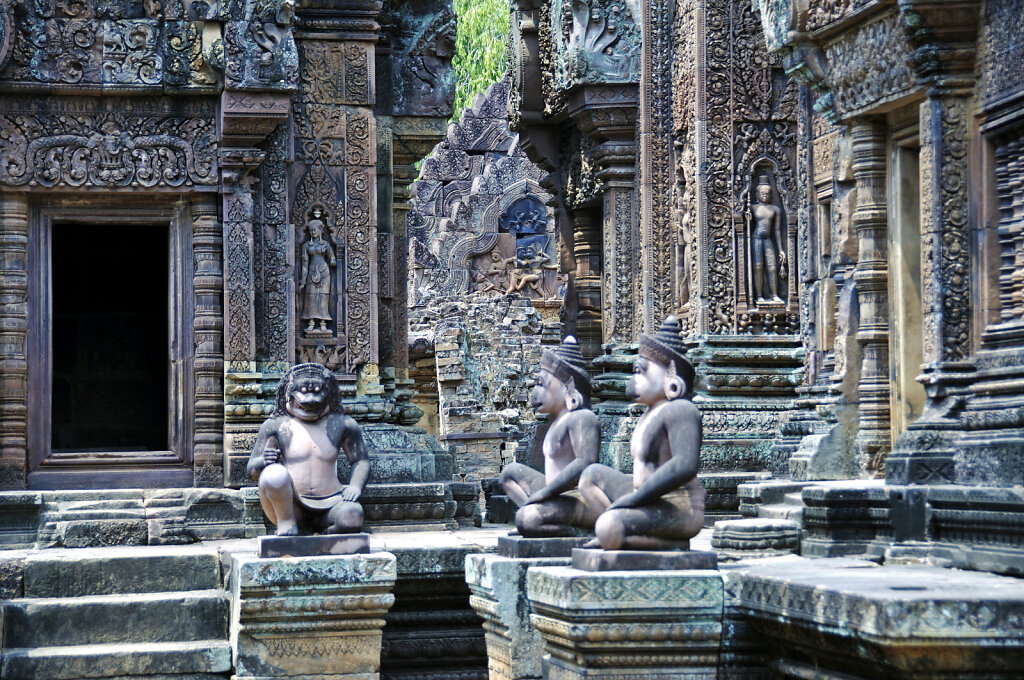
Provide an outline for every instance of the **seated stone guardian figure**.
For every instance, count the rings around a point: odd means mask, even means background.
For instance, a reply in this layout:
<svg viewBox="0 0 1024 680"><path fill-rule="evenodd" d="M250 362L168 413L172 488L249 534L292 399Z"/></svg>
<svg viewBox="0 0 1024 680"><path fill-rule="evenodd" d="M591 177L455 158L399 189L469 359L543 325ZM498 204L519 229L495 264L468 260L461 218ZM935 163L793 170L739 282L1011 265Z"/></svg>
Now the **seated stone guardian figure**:
<svg viewBox="0 0 1024 680"><path fill-rule="evenodd" d="M705 492L697 478L702 432L701 415L690 399L695 373L692 364L686 359L678 322L670 315L655 336L642 335L633 375L626 387L627 396L649 407L637 424L631 439L633 474L629 475L600 464L590 465L581 476L579 488L588 505L600 513L595 526L596 539L587 546L615 550L668 550L689 548L689 539L700 531L703 523Z"/></svg>
<svg viewBox="0 0 1024 680"><path fill-rule="evenodd" d="M576 488L580 475L587 466L597 462L600 448L600 429L597 417L589 408L590 396L590 382L578 344L572 336L568 336L557 348L543 351L537 384L531 393L530 402L537 411L552 416L542 444L545 466L543 474L523 464L513 463L503 469L499 481L506 493L519 508L515 518L519 534L526 537L553 537L574 535L575 529L592 530L597 514L584 503Z"/></svg>
<svg viewBox="0 0 1024 680"><path fill-rule="evenodd" d="M280 536L315 533L350 533L360 531L363 521L363 510L358 501L369 476L369 459L359 425L344 413L338 383L332 371L318 364L308 363L294 366L282 379L278 387L276 409L260 428L246 470L247 474L258 482L260 501L267 516L277 527L276 534ZM352 466L351 478L345 487L337 476L337 460L342 449Z"/></svg>

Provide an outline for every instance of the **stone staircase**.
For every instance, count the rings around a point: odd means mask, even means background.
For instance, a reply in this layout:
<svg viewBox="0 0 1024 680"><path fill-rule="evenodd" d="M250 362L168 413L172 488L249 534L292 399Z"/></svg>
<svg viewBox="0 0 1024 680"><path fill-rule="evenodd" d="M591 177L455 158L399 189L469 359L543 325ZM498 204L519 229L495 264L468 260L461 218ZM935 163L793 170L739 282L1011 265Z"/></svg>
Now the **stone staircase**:
<svg viewBox="0 0 1024 680"><path fill-rule="evenodd" d="M227 677L232 664L228 633L230 600L221 583L218 551L168 546L44 551L28 555L23 562L22 586L13 598L0 602L0 677L10 680L76 680L86 678L209 680Z"/></svg>

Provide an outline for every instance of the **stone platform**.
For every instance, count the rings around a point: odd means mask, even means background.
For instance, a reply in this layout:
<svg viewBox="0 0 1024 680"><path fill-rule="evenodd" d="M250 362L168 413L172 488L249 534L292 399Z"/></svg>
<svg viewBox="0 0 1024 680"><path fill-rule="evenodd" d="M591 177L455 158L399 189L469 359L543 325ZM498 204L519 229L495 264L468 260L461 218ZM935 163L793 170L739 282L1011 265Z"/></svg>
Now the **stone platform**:
<svg viewBox="0 0 1024 680"><path fill-rule="evenodd" d="M717 680L725 598L722 574L714 570L672 571L590 572L563 566L531 568L527 575L527 592L533 611L531 621L545 642L545 677L549 680L575 680L585 678L631 678Z"/></svg>
<svg viewBox="0 0 1024 680"><path fill-rule="evenodd" d="M498 537L497 550L500 556L512 558L547 558L570 557L573 549L581 547L593 537L558 537L536 538L517 536Z"/></svg>
<svg viewBox="0 0 1024 680"><path fill-rule="evenodd" d="M347 534L332 534L309 536L264 536L257 539L257 554L261 558L343 555L369 553L369 533L358 532Z"/></svg>
<svg viewBox="0 0 1024 680"><path fill-rule="evenodd" d="M716 569L717 565L717 556L715 552L689 550L663 551L613 550L574 548L572 552L572 566L576 569L593 572L614 571L647 571Z"/></svg>
<svg viewBox="0 0 1024 680"><path fill-rule="evenodd" d="M379 676L384 616L394 603L393 589L397 576L395 556L385 551L370 554L274 558L237 555L233 557L231 577L232 595L231 639L237 679L277 678L351 680L376 680Z"/></svg>

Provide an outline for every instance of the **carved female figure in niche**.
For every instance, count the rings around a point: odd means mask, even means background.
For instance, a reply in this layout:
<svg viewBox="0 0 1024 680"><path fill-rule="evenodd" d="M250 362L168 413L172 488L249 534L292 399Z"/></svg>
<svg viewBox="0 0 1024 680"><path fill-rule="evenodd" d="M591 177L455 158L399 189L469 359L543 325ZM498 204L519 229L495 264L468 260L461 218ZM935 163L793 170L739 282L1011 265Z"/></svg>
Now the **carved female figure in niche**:
<svg viewBox="0 0 1024 680"><path fill-rule="evenodd" d="M336 267L336 258L333 245L324 235L325 229L321 211L316 208L308 224L309 236L301 250L301 268L300 281L298 290L302 298L302 310L300 318L308 323L305 331L306 337L312 337L331 334L326 325L333 319L329 311L332 283L331 267Z"/></svg>
<svg viewBox="0 0 1024 680"><path fill-rule="evenodd" d="M786 259L782 235L782 210L772 203L772 188L767 175L760 175L756 190L756 202L748 212L746 218L748 229L753 221L752 244L753 286L758 302L766 302L764 279L767 272L767 287L771 297L770 302L777 303L784 302L779 295L780 281L786 278Z"/></svg>

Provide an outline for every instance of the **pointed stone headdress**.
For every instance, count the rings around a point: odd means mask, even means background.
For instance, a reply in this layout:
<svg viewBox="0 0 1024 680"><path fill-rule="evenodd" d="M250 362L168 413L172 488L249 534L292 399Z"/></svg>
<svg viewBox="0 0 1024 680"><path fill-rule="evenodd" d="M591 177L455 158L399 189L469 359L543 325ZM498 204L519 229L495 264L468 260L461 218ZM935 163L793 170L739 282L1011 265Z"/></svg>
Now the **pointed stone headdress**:
<svg viewBox="0 0 1024 680"><path fill-rule="evenodd" d="M655 335L641 334L638 355L668 367L670 363L674 363L677 374L685 380L690 391L692 391L695 378L695 371L693 365L685 356L686 350L680 334L681 328L674 316L668 316Z"/></svg>
<svg viewBox="0 0 1024 680"><path fill-rule="evenodd" d="M589 403L590 389L590 379L586 369L585 361L575 337L569 335L557 347L544 350L541 360L541 368L548 371L564 383L572 381L576 389L580 391L587 403Z"/></svg>

